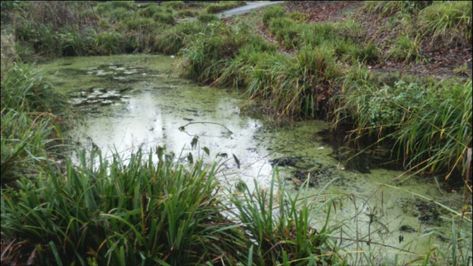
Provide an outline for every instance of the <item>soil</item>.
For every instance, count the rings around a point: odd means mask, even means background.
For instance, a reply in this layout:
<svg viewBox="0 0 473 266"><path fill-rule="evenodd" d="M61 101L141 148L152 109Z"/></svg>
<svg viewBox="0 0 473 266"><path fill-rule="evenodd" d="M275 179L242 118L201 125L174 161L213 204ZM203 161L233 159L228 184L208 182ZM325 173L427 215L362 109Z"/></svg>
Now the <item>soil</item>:
<svg viewBox="0 0 473 266"><path fill-rule="evenodd" d="M298 1L296 2L291 2L287 3L286 8L289 12L299 12L305 14L309 22L313 22L334 21L344 19L349 11L361 6L363 2L349 1Z"/></svg>

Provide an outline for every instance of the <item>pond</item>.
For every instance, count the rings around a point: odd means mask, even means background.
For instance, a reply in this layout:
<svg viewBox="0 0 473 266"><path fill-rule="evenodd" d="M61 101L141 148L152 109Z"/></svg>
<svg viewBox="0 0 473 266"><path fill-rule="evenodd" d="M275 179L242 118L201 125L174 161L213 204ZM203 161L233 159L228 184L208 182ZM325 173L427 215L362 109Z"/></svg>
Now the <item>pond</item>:
<svg viewBox="0 0 473 266"><path fill-rule="evenodd" d="M243 182L252 190L254 180L266 188L276 170L290 193L297 193L314 207L314 227L320 228L325 221L328 205L332 205L329 221L330 225L340 225L340 230L334 235L346 250L352 250L354 263L363 254L379 259L406 262L424 256L433 245L446 250L452 230L451 214L446 206L459 210L464 202L462 193L442 190L432 178L406 177L403 172L373 167L376 165L363 166L363 170L354 170L335 158L337 151L328 143L323 141L323 132L329 127L325 122L316 120L296 122L279 125L259 115L250 115L240 110L245 103L240 92L198 85L179 77L176 70L177 58L155 55L121 55L117 56L64 58L37 66L59 90L67 94L74 111L79 117L69 134L80 147L87 148L98 146L107 157L116 151L124 157L140 148L146 151L159 145L174 153L179 160L187 161L204 156L210 161L218 161L220 168L219 180L227 191L236 191L239 184ZM466 236L471 236L470 224L454 224L468 232Z"/></svg>

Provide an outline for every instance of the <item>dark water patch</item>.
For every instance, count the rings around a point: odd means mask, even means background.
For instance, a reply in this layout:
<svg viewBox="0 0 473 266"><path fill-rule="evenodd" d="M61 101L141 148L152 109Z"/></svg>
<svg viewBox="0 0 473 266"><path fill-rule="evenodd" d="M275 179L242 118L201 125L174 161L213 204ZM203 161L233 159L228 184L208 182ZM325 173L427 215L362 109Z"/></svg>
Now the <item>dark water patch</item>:
<svg viewBox="0 0 473 266"><path fill-rule="evenodd" d="M410 215L417 217L420 223L424 224L433 225L440 225L441 223L440 215L441 213L438 205L431 201L427 201L420 199L405 199L401 201L401 205L404 212Z"/></svg>
<svg viewBox="0 0 473 266"><path fill-rule="evenodd" d="M369 137L363 137L357 138L356 142L349 139L350 133L347 127L341 126L336 129L326 129L319 132L315 135L316 139L330 146L333 150L332 157L343 163L346 169L360 172L361 173L370 173L372 169L382 168L385 169L399 171L404 169L401 162L392 156L392 146L378 144L374 145L375 141Z"/></svg>

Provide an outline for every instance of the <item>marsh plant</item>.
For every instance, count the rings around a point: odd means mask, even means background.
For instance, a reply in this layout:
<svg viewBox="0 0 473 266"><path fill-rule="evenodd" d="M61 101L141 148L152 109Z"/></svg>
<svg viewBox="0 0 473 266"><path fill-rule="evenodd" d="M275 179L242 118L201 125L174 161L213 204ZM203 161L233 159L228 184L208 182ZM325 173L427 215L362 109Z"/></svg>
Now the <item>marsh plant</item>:
<svg viewBox="0 0 473 266"><path fill-rule="evenodd" d="M239 262L259 265L267 263L291 263L295 265L304 265L338 260L335 249L328 238L329 228L325 225L319 232L309 225L309 211L307 206L298 204L297 198L290 198L284 191L276 192L273 184L268 192L257 188L253 191L248 190L230 197L237 210L233 216L224 215L228 208L219 192L221 188L216 179L216 166L206 165L200 160L188 165L176 164L172 157L164 155L163 149L159 148L154 151L158 163L153 158L153 153L146 155L140 151L131 155L127 160L116 155L109 161L103 159L99 150L94 150L87 155L82 153L79 164L75 166L69 161L64 173L50 169L40 172L35 179L20 179L17 183L17 189L7 188L2 192L2 235L11 243L3 254L9 254L12 261L26 260L41 264L71 264L128 265L132 264L155 265L235 264Z"/></svg>

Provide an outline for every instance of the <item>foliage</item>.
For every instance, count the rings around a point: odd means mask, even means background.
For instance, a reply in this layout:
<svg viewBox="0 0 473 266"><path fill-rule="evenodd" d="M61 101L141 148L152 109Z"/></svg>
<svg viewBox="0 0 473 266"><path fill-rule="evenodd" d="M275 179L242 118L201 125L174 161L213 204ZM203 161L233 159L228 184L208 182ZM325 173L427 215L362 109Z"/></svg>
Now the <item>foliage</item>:
<svg viewBox="0 0 473 266"><path fill-rule="evenodd" d="M449 2L437 2L419 12L419 23L421 31L426 35L430 36L434 39L445 38L449 41L453 41L457 38L464 42L471 42L472 20L472 3L469 1L463 1L454 2L447 1Z"/></svg>
<svg viewBox="0 0 473 266"><path fill-rule="evenodd" d="M279 6L275 5L277 6L272 6L266 9L263 15L263 23L265 26L269 26L269 22L274 18L276 18L281 17L285 15L285 13L284 9L280 6Z"/></svg>
<svg viewBox="0 0 473 266"><path fill-rule="evenodd" d="M1 184L6 184L25 176L30 177L37 173L41 165L55 157L53 146L55 139L60 133L59 127L55 125L53 120L55 117L51 112L59 113L63 110L65 104L62 96L54 93L50 85L42 80L42 77L33 72L31 68L23 65L14 65L11 69L7 71L1 85L1 115L2 119L1 136Z"/></svg>
<svg viewBox="0 0 473 266"><path fill-rule="evenodd" d="M215 167L204 166L200 160L187 167L174 163L172 156L164 155L163 150L159 148L155 151L159 159L156 164L151 155L146 160L140 150L125 161L116 154L110 162L103 160L98 150L92 151L88 157L82 152L79 165L74 166L68 161L65 174L50 170L42 173L37 179L23 179L19 181L17 190L7 189L2 196L2 233L10 239L22 239L21 250L32 254L36 264L74 264L85 265L91 262L101 265L155 264L162 265L191 265L217 262L234 265L238 262L249 261L260 262L281 261L288 258L300 261L332 261L336 255L336 250L328 239L329 227L324 227L319 233L309 225L308 206L298 206L298 198L281 197L280 215L276 216L272 209L277 192L257 190L255 194L246 190L244 200L237 195L230 198L239 210L243 225L222 215L227 208L219 194L215 174ZM269 253L264 253L269 244L278 245L279 241L286 244L277 247ZM265 229L263 237L257 237L261 227ZM249 251L248 246L254 244L256 252ZM269 203L270 209L260 208ZM288 199L291 206L286 207Z"/></svg>
<svg viewBox="0 0 473 266"><path fill-rule="evenodd" d="M289 264L294 265L343 264L342 260L338 258L336 248L329 238L330 230L325 223L318 232L310 224L310 209L305 202L301 202L297 195L293 198L284 190L284 186L280 181L278 193L275 189L275 180L274 178L268 191L260 189L255 181L255 192L250 191L246 185L242 196L233 197L232 202L236 207L238 216L242 223L244 231L257 243L247 243L252 251L250 259L257 265L274 265ZM275 211L278 215L274 215Z"/></svg>
<svg viewBox="0 0 473 266"><path fill-rule="evenodd" d="M406 167L432 172L440 172L447 173L447 178L455 169L464 174L470 166L466 164L466 149L471 146L472 133L471 128L471 80L467 81L447 80L441 82L435 81L399 81L391 85L377 83L366 71L356 70L355 75L345 83L344 92L344 102L338 112L344 113L355 122L357 135L369 134L377 137L379 141L392 141L395 145L398 157L405 160Z"/></svg>
<svg viewBox="0 0 473 266"><path fill-rule="evenodd" d="M225 10L235 8L240 6L245 5L245 2L239 1L221 1L218 3L213 3L209 5L206 7L206 11L211 14L217 13Z"/></svg>
<svg viewBox="0 0 473 266"><path fill-rule="evenodd" d="M155 50L167 54L176 54L180 50L186 46L191 40L193 36L204 30L204 26L200 23L190 22L181 23L171 28L167 29L155 37L155 41L156 45Z"/></svg>

